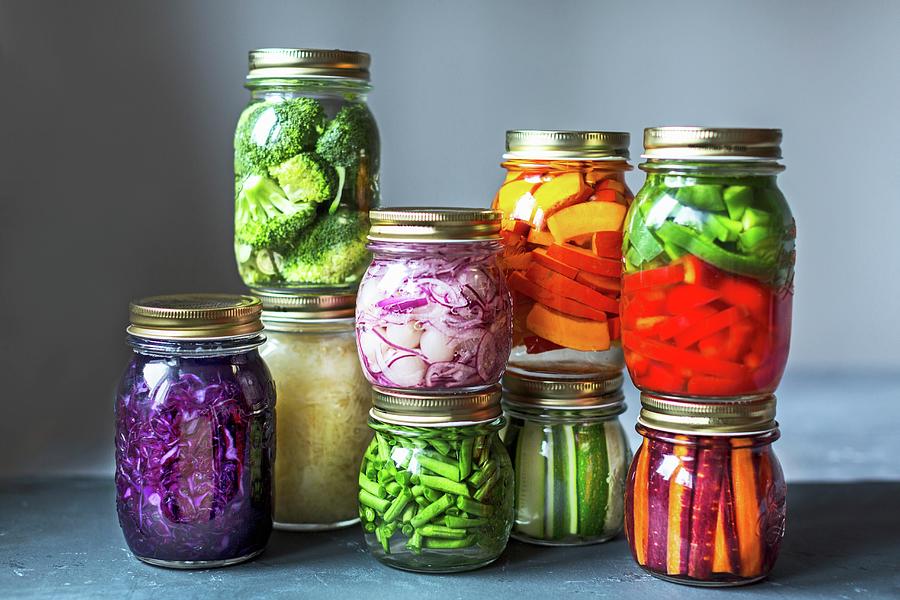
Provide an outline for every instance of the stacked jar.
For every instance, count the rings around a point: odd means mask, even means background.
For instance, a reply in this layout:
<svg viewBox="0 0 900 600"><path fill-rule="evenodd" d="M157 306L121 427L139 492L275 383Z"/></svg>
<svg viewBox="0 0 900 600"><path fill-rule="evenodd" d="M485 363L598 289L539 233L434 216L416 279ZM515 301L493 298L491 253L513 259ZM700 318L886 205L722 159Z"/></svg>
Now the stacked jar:
<svg viewBox="0 0 900 600"><path fill-rule="evenodd" d="M525 542L549 545L574 545L606 541L621 531L624 472L631 453L616 416L625 409L621 393L623 363L619 303L621 289L623 222L633 197L624 179L629 166L629 134L616 132L515 130L507 132L503 166L508 173L492 204L503 213L504 268L514 305L514 343L504 384L505 411L511 422L506 441L514 458L517 479L515 536Z"/></svg>
<svg viewBox="0 0 900 600"><path fill-rule="evenodd" d="M355 468L372 435L366 424L371 391L356 357L353 315L357 288L371 257L366 247L368 212L379 204L379 133L366 99L370 90L368 53L337 50L273 48L250 51L246 84L252 98L239 118L234 137L235 200L234 246L240 278L263 303L262 320L268 340L260 351L271 367L278 393L277 448L274 476L275 481L274 526L278 529L297 531L333 529L358 523Z"/></svg>
<svg viewBox="0 0 900 600"><path fill-rule="evenodd" d="M646 438L631 467L626 505L627 531L635 560L654 575L696 585L734 585L762 579L772 567L784 526L784 481L770 445L778 437L773 393L782 377L788 355L793 289L795 223L776 181L779 165L781 130L684 127L647 128L644 137L647 179L626 216L622 294L622 335L625 360L633 381L643 394L640 433Z"/></svg>
<svg viewBox="0 0 900 600"><path fill-rule="evenodd" d="M510 352L512 319L511 302L499 262L501 219L496 211L476 209L399 208L371 211L369 241L374 258L361 283L356 307L356 333L360 363L374 388L369 423L376 435L363 458L358 477L359 510L368 546L377 560L396 568L428 572L452 572L477 568L495 560L506 546L512 524L512 471L508 455L497 434L506 422L501 413L499 385Z"/></svg>

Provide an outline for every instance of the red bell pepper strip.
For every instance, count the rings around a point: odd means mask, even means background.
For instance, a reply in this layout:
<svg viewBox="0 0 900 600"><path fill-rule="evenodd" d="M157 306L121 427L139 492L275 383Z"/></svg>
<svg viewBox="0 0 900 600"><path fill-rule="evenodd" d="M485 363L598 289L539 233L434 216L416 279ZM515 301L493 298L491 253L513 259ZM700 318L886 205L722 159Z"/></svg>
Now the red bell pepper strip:
<svg viewBox="0 0 900 600"><path fill-rule="evenodd" d="M740 361L741 357L748 351L754 329L754 326L748 318L731 326L728 331L728 340L721 350L723 350L721 358L731 361Z"/></svg>
<svg viewBox="0 0 900 600"><path fill-rule="evenodd" d="M701 323L706 319L714 315L717 311L713 308L709 306L700 306L681 314L677 314L671 317L664 323L657 326L656 332L661 340L667 340L672 338L686 330Z"/></svg>
<svg viewBox="0 0 900 600"><path fill-rule="evenodd" d="M737 306L733 306L709 317L699 322L680 333L675 336L676 345L682 348L686 348L702 339L738 322L745 316L742 308Z"/></svg>
<svg viewBox="0 0 900 600"><path fill-rule="evenodd" d="M612 317L608 319L608 325L610 333L610 340L619 340L621 337L621 322L619 317Z"/></svg>
<svg viewBox="0 0 900 600"><path fill-rule="evenodd" d="M771 293L760 284L733 277L724 278L718 289L722 299L734 306L743 306L762 324L767 326L771 320L769 314Z"/></svg>
<svg viewBox="0 0 900 600"><path fill-rule="evenodd" d="M666 309L670 314L678 314L683 313L698 306L705 305L719 298L720 294L716 291L700 285L687 285L683 284L674 286L667 292Z"/></svg>
<svg viewBox="0 0 900 600"><path fill-rule="evenodd" d="M623 331L623 342L624 346L661 363L695 371L705 374L741 380L748 375L744 365L724 360L706 357L697 352L686 350L667 344L648 339L644 339L630 331Z"/></svg>
<svg viewBox="0 0 900 600"><path fill-rule="evenodd" d="M670 392L674 392L681 391L684 386L684 379L665 366L657 364L651 362L647 370L640 378L639 382L641 386L653 390L658 390Z"/></svg>
<svg viewBox="0 0 900 600"><path fill-rule="evenodd" d="M685 268L681 262L664 267L627 274L623 277L623 292L627 293L648 288L653 288L670 285L684 280L685 272Z"/></svg>
<svg viewBox="0 0 900 600"><path fill-rule="evenodd" d="M707 287L713 288L717 287L720 276L718 269L706 263L694 255L688 254L682 258L684 269L684 282L693 285L701 285ZM726 278L734 277L730 273Z"/></svg>
<svg viewBox="0 0 900 600"><path fill-rule="evenodd" d="M726 396L740 394L746 387L746 383L743 379L739 381L717 377L701 375L696 375L687 381L687 392L690 394L695 394L699 396Z"/></svg>

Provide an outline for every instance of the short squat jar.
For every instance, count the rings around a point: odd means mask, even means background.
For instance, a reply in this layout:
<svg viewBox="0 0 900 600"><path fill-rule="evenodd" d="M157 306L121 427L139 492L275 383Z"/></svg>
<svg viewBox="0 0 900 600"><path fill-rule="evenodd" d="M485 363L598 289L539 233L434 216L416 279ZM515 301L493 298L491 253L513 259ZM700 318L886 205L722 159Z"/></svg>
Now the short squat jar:
<svg viewBox="0 0 900 600"><path fill-rule="evenodd" d="M361 457L373 435L366 423L371 401L370 386L363 375L356 351L353 316L355 296L301 296L259 292L264 308L262 314L267 340L260 353L270 367L278 389L277 448L275 466L275 529L296 531L326 530L348 526L358 522L356 495L356 470Z"/></svg>
<svg viewBox="0 0 900 600"><path fill-rule="evenodd" d="M625 173L633 168L628 164L630 134L620 132L515 130L506 133L505 178L494 199L493 207L503 213L503 264L514 301L514 342L509 364L509 371L561 379L601 375L616 377L624 367L620 339L619 304L623 221L632 197L625 180Z"/></svg>
<svg viewBox="0 0 900 600"><path fill-rule="evenodd" d="M265 549L272 527L272 471L274 459L275 390L271 375L257 349L263 342L259 300L246 296L195 294L146 298L132 303L128 341L135 351L119 386L116 401L116 481L118 518L128 546L137 558L154 565L176 568L209 568L239 563L257 555Z"/></svg>
<svg viewBox="0 0 900 600"><path fill-rule="evenodd" d="M372 211L369 239L374 258L360 286L356 312L357 343L364 372L371 383L385 390L432 393L480 391L499 383L510 352L512 319L510 298L500 266L500 215L496 211L478 209L422 208L397 209Z"/></svg>
<svg viewBox="0 0 900 600"><path fill-rule="evenodd" d="M235 226L234 246L239 272L245 284L255 290L289 289L297 293L347 293L355 290L370 258L365 246L369 210L379 205L379 133L368 104L370 55L361 52L313 49L270 48L250 51L246 86L251 92L251 101L239 118L234 136Z"/></svg>
<svg viewBox="0 0 900 600"><path fill-rule="evenodd" d="M626 363L635 385L646 392L686 397L728 397L774 392L785 369L790 343L796 232L794 218L775 178L779 172L781 130L686 127L647 128L644 138L647 178L626 218L622 310L623 344Z"/></svg>
<svg viewBox="0 0 900 600"><path fill-rule="evenodd" d="M631 454L626 436L617 416L626 410L621 389L622 377L558 381L546 380L508 372L504 377L503 408L509 424L502 435L516 473L514 538L530 543L555 546L583 545L607 541L622 532L625 481Z"/></svg>
<svg viewBox="0 0 900 600"><path fill-rule="evenodd" d="M442 397L389 393L376 390L369 424L376 434L363 458L359 473L359 510L367 544L373 556L386 565L410 571L445 573L476 569L497 559L506 547L513 520L513 473L508 454L498 435L505 422L501 414L499 386L482 393L449 395Z"/></svg>
<svg viewBox="0 0 900 600"><path fill-rule="evenodd" d="M786 486L781 468L771 446L779 436L775 415L775 396L760 396L708 403L688 402L644 394L637 430L644 438L629 470L625 508L626 532L632 555L639 565L655 576L678 583L701 586L732 586L750 583L766 577L775 563L785 528L786 508Z"/></svg>

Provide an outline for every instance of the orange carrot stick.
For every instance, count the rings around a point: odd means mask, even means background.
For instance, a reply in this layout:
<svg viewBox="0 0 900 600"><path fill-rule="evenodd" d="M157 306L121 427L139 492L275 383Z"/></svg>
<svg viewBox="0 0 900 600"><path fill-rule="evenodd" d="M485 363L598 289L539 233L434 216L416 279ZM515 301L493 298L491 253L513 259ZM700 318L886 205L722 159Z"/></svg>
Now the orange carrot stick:
<svg viewBox="0 0 900 600"><path fill-rule="evenodd" d="M636 466L634 486L634 502L633 506L634 534L633 546L635 550L637 563L646 566L648 549L648 520L649 466L649 440L644 438Z"/></svg>
<svg viewBox="0 0 900 600"><path fill-rule="evenodd" d="M736 526L740 559L740 576L745 577L753 577L761 574L762 561L761 550L761 539L759 525L759 501L757 495L756 478L751 447L734 447L731 454ZM746 440L734 439L731 444L746 444Z"/></svg>

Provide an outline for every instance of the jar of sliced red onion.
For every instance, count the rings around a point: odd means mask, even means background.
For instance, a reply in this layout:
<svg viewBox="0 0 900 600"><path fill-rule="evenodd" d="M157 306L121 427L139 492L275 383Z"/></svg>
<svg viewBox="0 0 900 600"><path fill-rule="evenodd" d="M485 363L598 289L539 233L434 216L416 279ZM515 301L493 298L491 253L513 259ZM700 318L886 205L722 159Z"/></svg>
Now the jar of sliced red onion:
<svg viewBox="0 0 900 600"><path fill-rule="evenodd" d="M466 392L484 389L499 382L511 349L512 319L511 301L499 263L501 221L499 212L479 209L398 208L372 211L369 242L374 258L360 285L357 301L356 320L357 345L365 374L372 384L387 389L425 392L451 389Z"/></svg>

